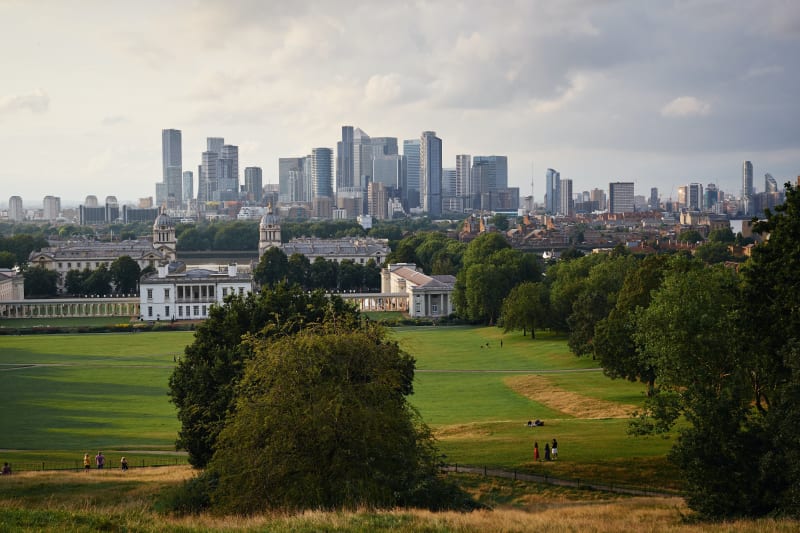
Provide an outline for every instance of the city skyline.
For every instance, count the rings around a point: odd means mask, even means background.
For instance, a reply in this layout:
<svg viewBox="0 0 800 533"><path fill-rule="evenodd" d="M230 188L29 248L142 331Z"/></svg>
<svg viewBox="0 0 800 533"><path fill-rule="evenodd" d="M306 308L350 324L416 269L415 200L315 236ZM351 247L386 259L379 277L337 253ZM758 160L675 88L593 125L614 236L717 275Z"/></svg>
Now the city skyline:
<svg viewBox="0 0 800 533"><path fill-rule="evenodd" d="M800 7L787 2L565 3L509 2L499 9L477 2L404 5L386 2L351 5L299 2L288 5L258 2L138 4L88 2L77 7L48 1L2 3L0 17L12 22L0 38L17 52L9 56L0 95L0 132L6 163L0 171L1 203L20 195L27 206L40 204L46 195L60 197L63 205L80 202L86 195L115 196L122 202L155 195L154 184L164 179L159 132L172 128L182 130L182 170L196 171L208 136L221 136L239 147L239 168L262 167L264 184L278 184L278 158L305 157L317 146L336 150L343 125L353 125L373 134L396 136L399 143L433 130L442 141L442 167L455 168L457 154L501 154L508 157L508 185L529 196L533 179L535 201L544 202L546 169L556 168L577 192L618 182L635 182L637 196L657 186L662 199L676 198L679 185L713 183L730 195L741 194L743 160L752 161L755 189L761 192L766 172L780 185L800 174L799 73L791 67L800 49ZM352 47L353 35L367 39L373 28L382 46ZM225 32L224 42L211 37Z"/></svg>

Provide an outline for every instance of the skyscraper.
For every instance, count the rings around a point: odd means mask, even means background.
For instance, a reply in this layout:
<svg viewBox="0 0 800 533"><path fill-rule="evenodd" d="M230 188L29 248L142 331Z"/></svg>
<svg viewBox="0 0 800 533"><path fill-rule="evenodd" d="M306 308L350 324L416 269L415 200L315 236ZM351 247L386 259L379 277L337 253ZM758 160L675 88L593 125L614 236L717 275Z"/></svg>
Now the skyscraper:
<svg viewBox="0 0 800 533"><path fill-rule="evenodd" d="M634 211L634 182L613 182L609 184L609 213L628 213Z"/></svg>
<svg viewBox="0 0 800 533"><path fill-rule="evenodd" d="M57 197L48 195L44 197L43 202L43 217L45 220L54 221L59 217L61 209L60 197Z"/></svg>
<svg viewBox="0 0 800 533"><path fill-rule="evenodd" d="M691 183L688 187L688 192L687 205L690 210L695 211L700 211L703 206L703 188L702 184L698 183Z"/></svg>
<svg viewBox="0 0 800 533"><path fill-rule="evenodd" d="M560 204L559 189L560 191L560 173L556 170L548 168L546 172L545 210L547 214L557 214Z"/></svg>
<svg viewBox="0 0 800 533"><path fill-rule="evenodd" d="M256 203L260 203L263 195L262 184L262 169L259 167L246 167L244 171L244 183L247 200Z"/></svg>
<svg viewBox="0 0 800 533"><path fill-rule="evenodd" d="M239 185L238 151L238 146L225 144L221 148L217 162L217 185L214 200L234 200L238 199Z"/></svg>
<svg viewBox="0 0 800 533"><path fill-rule="evenodd" d="M343 187L353 187L354 181L354 130L353 126L342 126L342 140L337 143L336 178L336 186L337 190Z"/></svg>
<svg viewBox="0 0 800 533"><path fill-rule="evenodd" d="M364 189L366 186L366 178L372 170L372 149L370 136L365 132L359 128L354 128L353 135L353 181L351 187Z"/></svg>
<svg viewBox="0 0 800 533"><path fill-rule="evenodd" d="M472 185L470 181L471 177L471 156L467 154L461 154L456 156L456 195L463 198L469 198L472 194ZM470 202L465 202L466 204Z"/></svg>
<svg viewBox="0 0 800 533"><path fill-rule="evenodd" d="M655 210L659 209L659 203L658 188L652 187L650 193L649 205L650 209Z"/></svg>
<svg viewBox="0 0 800 533"><path fill-rule="evenodd" d="M779 192L778 185L776 180L770 173L766 173L764 177L765 179L765 186L764 191L767 193L775 193Z"/></svg>
<svg viewBox="0 0 800 533"><path fill-rule="evenodd" d="M752 214L752 203L754 190L753 189L753 166L751 162L746 160L743 164L742 189L742 210L745 215L749 215Z"/></svg>
<svg viewBox="0 0 800 533"><path fill-rule="evenodd" d="M166 186L161 188L157 188L157 192L161 191L162 195L166 193L166 197L159 198L157 193L157 204L172 207L179 207L182 201L182 142L181 131L176 129L164 129L162 132L162 182Z"/></svg>
<svg viewBox="0 0 800 533"><path fill-rule="evenodd" d="M312 167L311 171L312 179L313 197L322 197L333 198L333 151L329 148L320 147L312 149L311 160Z"/></svg>
<svg viewBox="0 0 800 533"><path fill-rule="evenodd" d="M479 205L474 206L483 209L494 209L498 191L507 188L508 177L506 156L496 156L474 156L472 161L472 185L475 195L479 198L486 198L486 201L481 200Z"/></svg>
<svg viewBox="0 0 800 533"><path fill-rule="evenodd" d="M24 220L25 215L22 198L19 196L10 196L8 204L9 202L8 218L11 220L16 222Z"/></svg>
<svg viewBox="0 0 800 533"><path fill-rule="evenodd" d="M442 180L442 140L436 136L435 131L423 131L420 140L420 194L423 211L433 217L441 216L442 200L441 192Z"/></svg>
<svg viewBox="0 0 800 533"><path fill-rule="evenodd" d="M456 196L456 192L457 188L456 184L457 180L457 172L456 168L442 168L442 195L452 197Z"/></svg>
<svg viewBox="0 0 800 533"><path fill-rule="evenodd" d="M403 152L406 162L404 183L406 188L403 192L403 198L406 203L406 209L419 207L420 203L420 139L412 139L410 140L404 140L403 144L404 148Z"/></svg>
<svg viewBox="0 0 800 533"><path fill-rule="evenodd" d="M572 186L573 184L571 179L560 179L559 191L560 203L558 211L558 214L568 217L574 215L574 210L572 194Z"/></svg>
<svg viewBox="0 0 800 533"><path fill-rule="evenodd" d="M194 197L194 188L193 171L184 171L182 174L182 202L184 206L188 206L191 201Z"/></svg>

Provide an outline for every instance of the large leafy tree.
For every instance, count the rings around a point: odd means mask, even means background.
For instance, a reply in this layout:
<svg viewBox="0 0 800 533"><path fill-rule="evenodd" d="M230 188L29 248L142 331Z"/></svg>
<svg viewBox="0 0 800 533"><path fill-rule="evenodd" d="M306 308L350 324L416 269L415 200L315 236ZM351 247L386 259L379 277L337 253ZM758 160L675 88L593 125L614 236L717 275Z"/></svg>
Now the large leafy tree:
<svg viewBox="0 0 800 533"><path fill-rule="evenodd" d="M769 489L770 502L776 510L800 517L800 306L800 188L785 184L785 204L765 212L766 219L754 225L754 230L768 237L764 242L754 247L751 258L743 267L745 313L743 317L749 346L753 354L752 385L754 389L754 403L766 426L769 438L765 451L759 458L761 469L770 480Z"/></svg>
<svg viewBox="0 0 800 533"><path fill-rule="evenodd" d="M437 456L431 434L405 398L413 391L414 359L386 339L381 329L370 325L357 327L329 317L324 327L309 328L293 336L269 341L252 342L254 355L237 390L236 409L220 435L218 448L209 466L209 474L219 480L211 495L212 503L224 512L248 513L271 509L328 509L370 507L391 507L414 503L421 488L436 479Z"/></svg>
<svg viewBox="0 0 800 533"><path fill-rule="evenodd" d="M690 425L680 430L680 437L670 454L685 476L689 504L704 515L716 517L755 514L760 514L765 486L758 467L759 454L763 452L763 431L759 424L749 423L752 409L751 365L746 351L739 310L741 299L739 281L734 271L720 267L706 267L683 272L675 271L666 276L661 289L655 293L649 307L640 314L635 340L656 371L660 392L647 400L652 413L658 414L657 427L666 428L681 414ZM638 421L647 425L646 415Z"/></svg>
<svg viewBox="0 0 800 533"><path fill-rule="evenodd" d="M111 280L114 284L116 291L124 294L137 292L138 284L141 273L141 269L136 261L129 256L123 255L118 258L111 264L110 268Z"/></svg>
<svg viewBox="0 0 800 533"><path fill-rule="evenodd" d="M593 344L595 353L606 375L613 378L623 378L632 381L640 380L648 385L648 396L653 396L655 385L655 369L651 363L644 358L637 348L633 338L635 331L637 315L649 306L652 293L660 287L667 269L670 265L668 256L649 255L636 268L628 273L618 294L615 306L607 316L596 324Z"/></svg>
<svg viewBox="0 0 800 533"><path fill-rule="evenodd" d="M634 269L637 263L636 259L628 254L605 256L604 260L591 267L587 277L582 280L572 303L571 311L567 319L569 330L568 344L575 355L594 355L594 347L595 327L598 322L607 317L616 304L617 295L623 284L627 273Z"/></svg>
<svg viewBox="0 0 800 533"><path fill-rule="evenodd" d="M57 295L58 273L41 266L25 269L23 274L24 280L24 288L25 298L51 298Z"/></svg>
<svg viewBox="0 0 800 533"><path fill-rule="evenodd" d="M271 339L295 333L312 324L321 322L327 317L331 320L352 320L358 315L357 311L338 297L327 298L321 290L310 294L297 287L279 283L273 289L232 298L222 306L212 306L208 319L197 328L193 343L188 346L169 380L169 394L172 402L176 405L181 426L176 446L189 452L189 462L196 467L205 467L215 450L217 438L229 411L233 406L234 390L243 373L245 362L252 357L252 345L242 343L243 336L249 335L256 339Z"/></svg>
<svg viewBox="0 0 800 533"><path fill-rule="evenodd" d="M288 278L289 272L289 264L287 256L280 248L274 247L270 247L264 253L260 259L258 264L254 270L253 275L254 280L260 285L264 287L272 287Z"/></svg>
<svg viewBox="0 0 800 533"><path fill-rule="evenodd" d="M529 330L533 341L535 337L535 328L541 328L546 324L549 302L549 297L546 286L540 282L523 282L513 288L503 302L501 320L505 332L522 329L524 337Z"/></svg>
<svg viewBox="0 0 800 533"><path fill-rule="evenodd" d="M0 268L12 268L16 262L16 258L15 254L7 251L0 251Z"/></svg>
<svg viewBox="0 0 800 533"><path fill-rule="evenodd" d="M488 233L479 236L468 245L463 257L463 266L457 276L454 294L454 303L459 314L471 320L493 324L501 314L502 302L514 286L525 281L539 281L541 274L541 268L535 256L512 249L504 237L495 233Z"/></svg>
<svg viewBox="0 0 800 533"><path fill-rule="evenodd" d="M86 294L102 296L110 294L111 288L112 274L103 262L94 270L93 270L85 280L83 284L83 289Z"/></svg>

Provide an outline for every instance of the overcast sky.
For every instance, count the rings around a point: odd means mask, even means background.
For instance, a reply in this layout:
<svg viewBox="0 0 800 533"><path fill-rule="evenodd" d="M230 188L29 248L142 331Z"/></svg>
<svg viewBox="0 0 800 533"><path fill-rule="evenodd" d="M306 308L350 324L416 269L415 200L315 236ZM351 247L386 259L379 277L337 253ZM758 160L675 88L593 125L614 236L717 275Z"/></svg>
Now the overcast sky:
<svg viewBox="0 0 800 533"><path fill-rule="evenodd" d="M740 194L742 160L754 162L756 191L763 191L763 175L770 171L781 183L800 175L800 4L797 0L633 1L326 1L54 1L0 0L0 205L19 194L27 207L41 207L43 195L60 195L63 204L82 202L87 194L117 196L120 202L155 195L155 182L161 181L161 129L175 128L183 131L183 167L196 173L207 136L221 136L240 147L240 167L262 166L266 183L277 183L278 157L300 156L319 146L335 148L343 124L359 126L370 135L417 139L423 130L434 130L443 139L444 167L454 167L456 154L509 156L509 184L529 196L533 179L535 201L543 201L545 170L551 166L573 181L573 192L607 187L610 181L635 181L638 195L657 185L663 198L676 198L678 185L715 182L726 192Z"/></svg>

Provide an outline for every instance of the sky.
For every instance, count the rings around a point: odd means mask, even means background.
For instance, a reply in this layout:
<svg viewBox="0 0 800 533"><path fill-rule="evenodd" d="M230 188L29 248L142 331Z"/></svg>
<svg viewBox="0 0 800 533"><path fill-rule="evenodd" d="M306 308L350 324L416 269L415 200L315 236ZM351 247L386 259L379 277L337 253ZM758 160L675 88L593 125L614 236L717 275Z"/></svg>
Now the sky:
<svg viewBox="0 0 800 533"><path fill-rule="evenodd" d="M542 202L547 167L573 180L573 192L607 187L611 181L634 181L637 194L649 196L650 187L658 187L662 199L677 198L677 187L690 183L715 183L727 193L740 194L743 160L753 161L756 191L764 191L764 173L770 172L781 184L800 176L800 3L795 0L621 1L604 0L436 1L173 0L97 1L0 0L0 158L0 205L19 194L28 208L40 207L45 195L61 196L62 206L81 203L87 195L115 196L123 203L155 194L155 183L161 181L161 129L182 129L184 170L197 171L206 137L219 136L240 147L240 173L247 166L262 166L265 183L277 183L278 158L307 155L313 147L335 147L343 125L358 126L372 136L419 138L421 131L434 130L443 141L444 167L455 167L456 154L508 155L510 185Z"/></svg>

